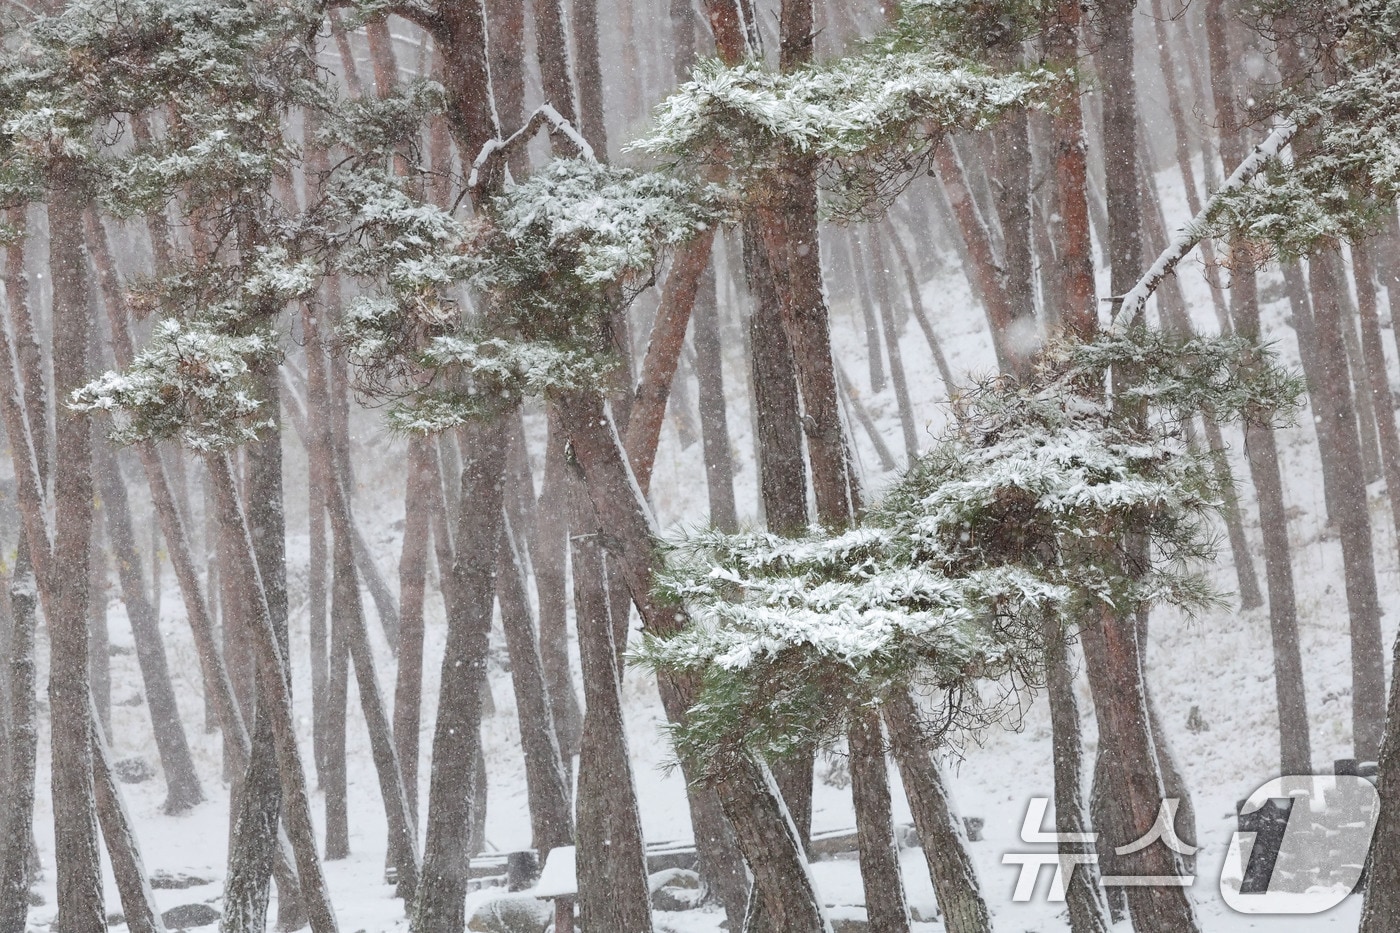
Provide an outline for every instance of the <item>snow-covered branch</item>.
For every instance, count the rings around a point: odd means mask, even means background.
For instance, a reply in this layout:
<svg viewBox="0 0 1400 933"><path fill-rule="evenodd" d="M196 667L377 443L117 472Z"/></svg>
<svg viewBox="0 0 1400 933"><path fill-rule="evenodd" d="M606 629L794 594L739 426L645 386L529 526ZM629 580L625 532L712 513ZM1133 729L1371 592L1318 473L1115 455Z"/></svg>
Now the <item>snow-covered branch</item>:
<svg viewBox="0 0 1400 933"><path fill-rule="evenodd" d="M567 138L577 151L578 156L588 162L596 163L596 156L591 146L578 130L551 105L547 103L537 108L521 128L504 139L493 139L486 142L475 159L467 182L468 188L475 190L484 180L493 174L484 170L490 165L498 164L507 158L521 146L528 144L541 127L548 125L551 133L557 133Z"/></svg>
<svg viewBox="0 0 1400 933"><path fill-rule="evenodd" d="M1121 336L1142 313L1147 301L1163 281L1203 238L1205 225L1211 213L1221 198L1243 187L1292 140L1298 129L1298 123L1285 119L1267 138L1257 145L1219 190L1215 192L1194 218L1177 233L1173 240L1136 284L1123 298L1110 326L1111 333Z"/></svg>

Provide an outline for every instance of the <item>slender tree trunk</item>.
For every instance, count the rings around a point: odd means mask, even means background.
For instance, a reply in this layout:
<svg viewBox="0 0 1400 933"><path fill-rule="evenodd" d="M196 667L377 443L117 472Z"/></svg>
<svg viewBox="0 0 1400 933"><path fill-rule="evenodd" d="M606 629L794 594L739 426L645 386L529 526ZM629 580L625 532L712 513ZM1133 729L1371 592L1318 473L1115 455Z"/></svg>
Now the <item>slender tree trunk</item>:
<svg viewBox="0 0 1400 933"><path fill-rule="evenodd" d="M895 693L887 700L884 710L895 758L899 768L944 923L948 933L992 933L988 909L979 889L976 871L968 851L964 829L949 800L940 767L928 748L913 701L906 694Z"/></svg>
<svg viewBox="0 0 1400 933"><path fill-rule="evenodd" d="M1389 933L1400 920L1400 785L1400 676L1392 676L1389 694L1386 725L1379 755L1377 788L1380 796L1378 818L1367 863L1368 880L1366 884L1359 933ZM1400 636L1391 650L1393 670L1400 670Z"/></svg>
<svg viewBox="0 0 1400 933"><path fill-rule="evenodd" d="M599 540L601 526L580 482L575 485L574 529L571 547L576 612L585 697L585 708L578 778L578 900L583 930L607 930L619 933L649 933L653 929L644 849L622 713L621 688L606 581L607 573Z"/></svg>
<svg viewBox="0 0 1400 933"><path fill-rule="evenodd" d="M939 340L935 334L924 306L917 275L901 237L893 223L886 222L885 229L903 272L910 312L920 326L944 385L945 397L951 398L954 390L955 381Z"/></svg>
<svg viewBox="0 0 1400 933"><path fill-rule="evenodd" d="M1388 499L1391 505L1392 524L1400 544L1400 436L1397 432L1394 410L1396 405L1391 394L1380 330L1376 289L1370 242L1364 238L1352 244L1353 272L1357 291L1362 343L1369 382L1367 389L1371 395L1377 424Z"/></svg>
<svg viewBox="0 0 1400 933"><path fill-rule="evenodd" d="M431 768L428 822L421 878L411 916L411 929L416 933L461 929L465 922L464 903L469 862L469 836L476 803L471 792L463 793L462 776L473 773L479 756L472 740L479 728L485 667L496 581L496 561L479 559L480 555L497 553L501 528L505 458L505 418L497 417L467 426L464 452L468 459L462 475L460 512L455 539L457 559L452 569L453 607L449 616Z"/></svg>
<svg viewBox="0 0 1400 933"><path fill-rule="evenodd" d="M1046 683L1051 719L1054 780L1055 826L1057 833L1074 836L1087 834L1090 823L1084 806L1083 789L1082 742L1078 709L1065 634L1056 622L1047 622L1045 629L1046 651ZM1100 891L1098 866L1063 859L1061 868L1066 879L1066 897L1072 933L1107 933L1110 923ZM1082 843L1062 842L1058 844L1061 854L1079 855L1089 850Z"/></svg>
<svg viewBox="0 0 1400 933"><path fill-rule="evenodd" d="M965 247L967 260L965 266L973 293L985 307L999 367L1006 372L1020 372L1030 359L1017 356L1015 341L1010 337L1014 324L1014 315L1010 297L1000 272L989 230L978 212L962 165L952 147L946 144L939 147L935 155L937 172Z"/></svg>
<svg viewBox="0 0 1400 933"><path fill-rule="evenodd" d="M419 877L415 821L410 815L389 717L383 702L355 572L352 548L353 523L346 489L338 477L332 477L327 505L333 532L334 585L339 592L338 611L343 613L349 654L353 663L358 693L371 744L372 755L388 824L389 852L398 870L397 896L407 899L413 896Z"/></svg>
<svg viewBox="0 0 1400 933"><path fill-rule="evenodd" d="M112 775L106 741L100 733L94 730L94 745L93 749L95 804L128 929L133 933L164 933L165 927L155 901L129 815Z"/></svg>
<svg viewBox="0 0 1400 933"><path fill-rule="evenodd" d="M710 522L716 528L723 531L737 531L738 521L734 493L734 467L729 436L723 370L723 355L714 265L712 260L702 277L693 316L693 342L696 358L696 371L699 390L699 406L707 484Z"/></svg>
<svg viewBox="0 0 1400 933"><path fill-rule="evenodd" d="M222 930L229 933L264 930L277 848L282 798L272 712L266 707L271 689L265 682L267 674L261 669L256 673L257 699L253 720L251 752L237 799L237 813L230 843ZM285 517L283 503L279 377L275 363L261 362L254 373L266 408L276 421L267 436L247 447L249 486L247 513L258 578L268 609L270 624L282 658L289 657L285 555ZM283 888L278 907L296 907L297 895ZM226 525L220 530L233 549L237 547L236 530ZM233 580L232 568L225 568L226 580ZM252 584L241 580L241 588L245 593ZM245 612L240 621L251 622Z"/></svg>
<svg viewBox="0 0 1400 933"><path fill-rule="evenodd" d="M557 397L562 423L569 425L571 442L600 525L609 529L618 546L612 551L647 630L662 636L675 633L685 624L684 614L653 599L652 580L659 567L654 521L632 478L615 428L603 402L595 393L562 393ZM799 838L765 768L743 755L732 772L713 781L738 844L756 878L762 898L775 922L791 917L791 924L777 929L796 931L824 930L826 921L811 887ZM712 813L698 783L701 777L683 760L702 865L711 870L711 884L720 879L732 893L733 852L726 844L726 837L709 818ZM669 719L681 723L698 687L687 680L664 677L659 678L661 697ZM770 898L785 898L795 903L768 903ZM733 893L721 895L729 910Z"/></svg>
<svg viewBox="0 0 1400 933"><path fill-rule="evenodd" d="M167 798L163 809L168 815L184 812L202 801L204 796L192 759L169 674L168 662L157 616L150 602L133 528L126 486L115 457L103 441L97 442L95 475L99 481L108 538L112 546L124 603L131 626L156 744L167 785Z"/></svg>
<svg viewBox="0 0 1400 933"><path fill-rule="evenodd" d="M1296 600L1282 476L1275 435L1271 425L1245 424L1245 447L1259 505L1269 606L1280 736L1280 774L1310 773L1312 766ZM1205 7L1212 88L1217 118L1223 125L1221 148L1225 161L1238 164L1244 157L1235 111L1233 67L1221 2L1214 0ZM1244 338L1257 341L1261 335L1256 273L1247 262L1236 262L1232 270L1230 314L1234 331ZM1284 274L1298 276L1297 264L1290 264ZM1299 341L1310 346L1311 340Z"/></svg>
<svg viewBox="0 0 1400 933"><path fill-rule="evenodd" d="M8 661L10 668L10 693L4 699L11 709L12 744L4 805L0 813L0 893L0 933L25 933L29 901L30 855L36 775L38 732L34 643L36 626L37 587L25 544L21 544L9 590L13 626Z"/></svg>
<svg viewBox="0 0 1400 933"><path fill-rule="evenodd" d="M335 573L332 569L330 654L328 672L328 700L326 712L328 724L325 746L327 767L323 782L325 802L325 857L327 861L347 858L349 853L347 762L346 753L348 709L349 651L345 601L347 589L334 583Z"/></svg>
<svg viewBox="0 0 1400 933"><path fill-rule="evenodd" d="M857 284L856 295L865 337L867 362L869 369L871 394L882 392L887 384L881 347L881 327L878 322L876 303L873 298L870 277L861 244L854 230L847 230L848 242L854 275Z"/></svg>
<svg viewBox="0 0 1400 933"><path fill-rule="evenodd" d="M54 925L66 933L101 933L106 930L97 824L93 803L93 707L89 688L87 639L89 567L93 505L91 466L91 422L83 415L61 410L56 420L56 459L65 466L54 475L55 534L51 577L40 584L52 591L47 620L50 636L49 698L52 722L52 791L57 859L58 914ZM83 208L76 165L61 161L54 167L49 215L51 270L53 289L53 364L55 397L65 399L85 382L90 329L88 267L82 224Z"/></svg>
<svg viewBox="0 0 1400 933"><path fill-rule="evenodd" d="M212 453L204 458L213 484L221 525L235 531L243 546L231 548L234 564L231 569L242 583L239 597L249 609L251 637L260 676L261 700L268 713L274 735L285 816L301 884L301 893L313 933L335 933L336 923L317 851L291 702L289 675L273 624L259 570L251 533L240 504L228 454Z"/></svg>
<svg viewBox="0 0 1400 933"><path fill-rule="evenodd" d="M542 863L551 849L573 844L570 791L554 728L534 624L529 604L522 562L510 529L503 529L499 548L497 595L511 666L511 677L517 705L522 751L525 760L527 788L534 846Z"/></svg>
<svg viewBox="0 0 1400 933"><path fill-rule="evenodd" d="M899 341L900 337L893 300L890 291L889 278L891 271L888 267L879 227L872 227L870 232L871 254L876 296L878 300L886 345L890 360L890 370L900 417L901 428L906 451L907 463L911 463L918 457L919 445L912 403Z"/></svg>
<svg viewBox="0 0 1400 933"><path fill-rule="evenodd" d="M405 520L402 552L399 567L401 617L398 662L394 695L393 732L412 825L417 826L418 794L419 731L421 719L424 636L424 617L428 547L432 511L430 503L432 483L438 483L430 438L411 437L408 450L408 479L405 500Z"/></svg>
<svg viewBox="0 0 1400 933"><path fill-rule="evenodd" d="M551 404L549 408L549 426L540 509L532 553L539 613L540 649L552 715L567 776L572 772L572 756L578 753L581 728L581 713L574 687L569 658L565 575L569 511L564 456L565 435Z"/></svg>
<svg viewBox="0 0 1400 933"><path fill-rule="evenodd" d="M1322 253L1311 260L1315 347L1318 357L1321 381L1308 387L1317 416L1330 423L1333 446L1321 454L1334 460L1334 502L1344 567L1344 581L1351 627L1353 738L1356 758L1374 761L1379 752L1385 712L1385 685L1380 617L1371 526L1363 470L1361 448L1344 340L1340 334L1344 325L1341 302L1344 283L1336 253Z"/></svg>
<svg viewBox="0 0 1400 933"><path fill-rule="evenodd" d="M861 872L870 933L908 933L910 921L895 842L884 740L879 713L872 710L860 714L848 731L852 788L855 808Z"/></svg>
<svg viewBox="0 0 1400 933"><path fill-rule="evenodd" d="M103 504L100 498L94 498L88 588L89 592L87 630L88 634L89 673L95 717L94 722L107 735L111 730L111 698L112 686L110 656L110 634L108 621L107 578L107 559L102 544ZM94 436L94 445L101 440Z"/></svg>

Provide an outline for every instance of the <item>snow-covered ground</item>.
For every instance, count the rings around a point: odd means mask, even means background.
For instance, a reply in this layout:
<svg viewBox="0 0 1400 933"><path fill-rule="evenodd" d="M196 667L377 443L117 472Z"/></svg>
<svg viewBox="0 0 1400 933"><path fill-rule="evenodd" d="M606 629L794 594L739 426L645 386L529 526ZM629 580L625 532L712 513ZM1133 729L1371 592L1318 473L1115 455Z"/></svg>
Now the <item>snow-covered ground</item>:
<svg viewBox="0 0 1400 933"><path fill-rule="evenodd" d="M1215 881L1234 826L1234 803L1276 774L1276 722L1267 611L1223 612L1189 622L1164 612L1153 617L1147 673L1172 744L1194 795L1202 853L1194 896L1206 930L1222 933L1257 930L1285 933L1355 929L1359 898L1321 916L1292 918L1236 915L1220 899ZM1311 428L1305 424L1279 433L1291 522L1315 767L1328 772L1334 758L1350 757L1348 626L1339 545L1324 527L1318 454ZM1001 863L1003 853L1024 850L1017 837L1029 797L1051 795L1049 720L1043 697L1027 700L1015 722L974 737L948 770L960 812L985 819L985 838L971 845L996 928L1007 933L1055 933L1069 929L1062 906L1045 903L1043 880L1032 903L1011 903L1017 869ZM165 574L162 604L171 668L208 802L177 818L161 814L162 782L124 786L149 870L196 873L215 882L195 889L156 892L162 909L203 900L218 903L228 833L227 788L221 778L220 738L202 731L203 708L198 667L172 574ZM352 691L349 736L351 858L325 865L342 930L371 932L403 929L403 909L383 879L385 826L366 735ZM631 747L645 834L651 842L689 838L682 780L669 764L659 703L649 678L633 670L624 682ZM504 852L529 846L525 785L509 676L497 665L492 684L496 709L483 723L490 782L487 834L490 847ZM402 516L401 445L378 429L375 413L364 413L356 422L365 455L357 458L359 516L387 573L398 550ZM955 372L986 372L993 365L989 338L963 278L956 270L925 285L924 300ZM683 449L672 421L667 422L658 456L652 490L659 518L673 532L704 519L706 502L699 443ZM304 464L293 440L287 462L295 681L305 754L310 764L310 711L305 599ZM113 683L114 755L140 756L157 765L130 636L112 588ZM864 335L857 310L843 303L832 308L835 348L899 460L903 457L893 391L868 392ZM910 320L900 340L920 424L937 431L945 393L918 327ZM46 880L39 886L46 903L30 915L36 929L46 929L53 912L53 848L46 727L42 739L36 824ZM732 389L731 437L737 460L736 490L741 515L754 519L757 496L746 394ZM1400 587L1393 531L1373 488L1377 555L1387 640L1394 638ZM838 754L819 761L813 828L818 831L852 824L849 791L821 777L843 772ZM823 900L847 917L864 900L855 861L829 861L813 866ZM429 598L427 680L422 735L424 754L430 749L437 675L443 636L441 607L434 592ZM932 889L919 851L902 853L908 897L925 917L934 914ZM657 915L657 929L689 933L717 930L722 916L716 909ZM1212 330L1214 318L1201 270L1188 262L1180 274L1200 327ZM1265 307L1265 326L1285 358L1296 365L1297 349L1281 302ZM738 326L727 322L727 377L732 388L743 380ZM868 438L852 427L873 490L885 483ZM1079 686L1090 752L1095 738L1088 689L1081 674ZM1233 589L1234 573L1227 549L1214 573L1221 588ZM390 654L380 638L380 690L391 689ZM1252 541L1260 537L1247 485L1243 504ZM1193 708L1209 728L1190 731L1186 725ZM108 877L108 910L120 911L115 887ZM1169 222L1184 217L1184 207L1167 201ZM896 819L908 821L907 805L896 792ZM942 931L941 923L918 923L919 931ZM426 810L428 768L419 777ZM539 436L542 419L532 414L528 426ZM41 635L41 704L46 647ZM1235 437L1235 469L1244 477ZM1264 294L1279 294L1269 277Z"/></svg>

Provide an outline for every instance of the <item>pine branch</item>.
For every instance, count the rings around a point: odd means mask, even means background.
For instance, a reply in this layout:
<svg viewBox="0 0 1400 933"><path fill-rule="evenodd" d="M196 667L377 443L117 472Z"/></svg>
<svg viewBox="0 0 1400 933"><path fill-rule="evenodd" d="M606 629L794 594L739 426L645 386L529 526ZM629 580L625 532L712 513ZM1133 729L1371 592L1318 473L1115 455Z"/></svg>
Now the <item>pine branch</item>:
<svg viewBox="0 0 1400 933"><path fill-rule="evenodd" d="M1123 335L1142 313L1147 301L1164 280L1203 238L1206 223L1217 204L1224 196L1243 187L1292 140L1299 127L1293 120L1285 120L1264 140L1256 146L1219 190L1215 192L1192 220L1178 231L1173 240L1131 290L1123 297L1110 326L1110 332L1117 337Z"/></svg>

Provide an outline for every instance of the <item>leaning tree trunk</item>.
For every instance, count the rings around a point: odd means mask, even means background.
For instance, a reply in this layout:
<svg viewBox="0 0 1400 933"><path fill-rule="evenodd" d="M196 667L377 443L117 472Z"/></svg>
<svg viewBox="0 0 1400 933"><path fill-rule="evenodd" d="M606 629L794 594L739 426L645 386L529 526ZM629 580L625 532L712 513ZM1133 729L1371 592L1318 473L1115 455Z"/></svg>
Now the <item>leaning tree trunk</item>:
<svg viewBox="0 0 1400 933"><path fill-rule="evenodd" d="M124 603L131 626L156 744L167 785L167 797L163 809L168 815L184 812L204 800L203 792L193 763L170 677L168 663L157 615L150 601L132 524L126 484L116 459L105 443L98 441L95 473L100 483L108 538L112 546Z"/></svg>
<svg viewBox="0 0 1400 933"><path fill-rule="evenodd" d="M249 526L240 503L228 453L212 451L205 459L213 487L221 526L232 530L236 546L230 549L234 565L228 569L239 581L239 598L246 606L252 644L259 676L260 707L265 707L273 729L284 811L300 881L303 900L313 933L335 933L337 926L318 855L301 757L297 742L287 666L271 618Z"/></svg>
<svg viewBox="0 0 1400 933"><path fill-rule="evenodd" d="M496 553L501 529L506 447L506 416L500 415L465 427L464 451L468 458L462 474L459 516L455 538L457 559L452 569L453 603L443 661L438 714L434 734L427 829L420 881L410 917L413 933L463 929L470 850L470 832L475 804L471 791L464 792L464 777L476 770L478 745L472 739L478 734L495 588L496 562L479 557Z"/></svg>
<svg viewBox="0 0 1400 933"><path fill-rule="evenodd" d="M617 546L613 553L647 631L662 636L674 634L685 625L685 615L674 606L659 604L652 595L652 580L660 568L653 517L631 476L616 429L602 399L593 392L566 392L557 397L562 423L569 426L571 442L600 526L609 529ZM758 893L777 929L794 933L814 933L827 928L825 915L813 890L800 840L766 768L742 754L731 768L709 782L720 798L739 847L753 872ZM686 759L682 759L702 863L712 868L711 882L720 881L728 887L735 862L724 833L699 815L711 813L700 785L703 779ZM661 676L658 683L668 719L681 723L699 688L690 679ZM731 897L723 895L728 909Z"/></svg>
<svg viewBox="0 0 1400 933"><path fill-rule="evenodd" d="M534 623L527 594L525 574L512 530L503 527L498 555L497 598L511 666L511 679L516 701L534 846L542 864L551 849L572 844L573 838L570 791L554 727Z"/></svg>
<svg viewBox="0 0 1400 933"><path fill-rule="evenodd" d="M419 878L415 821L410 815L389 715L383 702L355 572L353 549L353 526L348 494L340 477L332 475L327 505L333 532L334 587L338 595L338 611L343 613L348 651L353 664L361 707L370 739L372 756L387 819L389 854L398 871L397 896L408 900L414 894Z"/></svg>
<svg viewBox="0 0 1400 933"><path fill-rule="evenodd" d="M165 933L165 927L150 885L130 818L112 774L105 738L95 730L93 751L95 804L114 877L116 881L126 923L131 933Z"/></svg>
<svg viewBox="0 0 1400 933"><path fill-rule="evenodd" d="M991 933L991 922L986 904L981 894L962 825L948 798L940 768L927 746L914 703L907 694L897 693L888 698L884 709L894 754L904 785L947 933Z"/></svg>
<svg viewBox="0 0 1400 933"><path fill-rule="evenodd" d="M622 712L620 680L602 549L598 542L603 530L580 482L574 488L574 534L571 539L572 571L585 700L577 794L578 899L582 929L623 933L649 933L653 929L644 848Z"/></svg>

